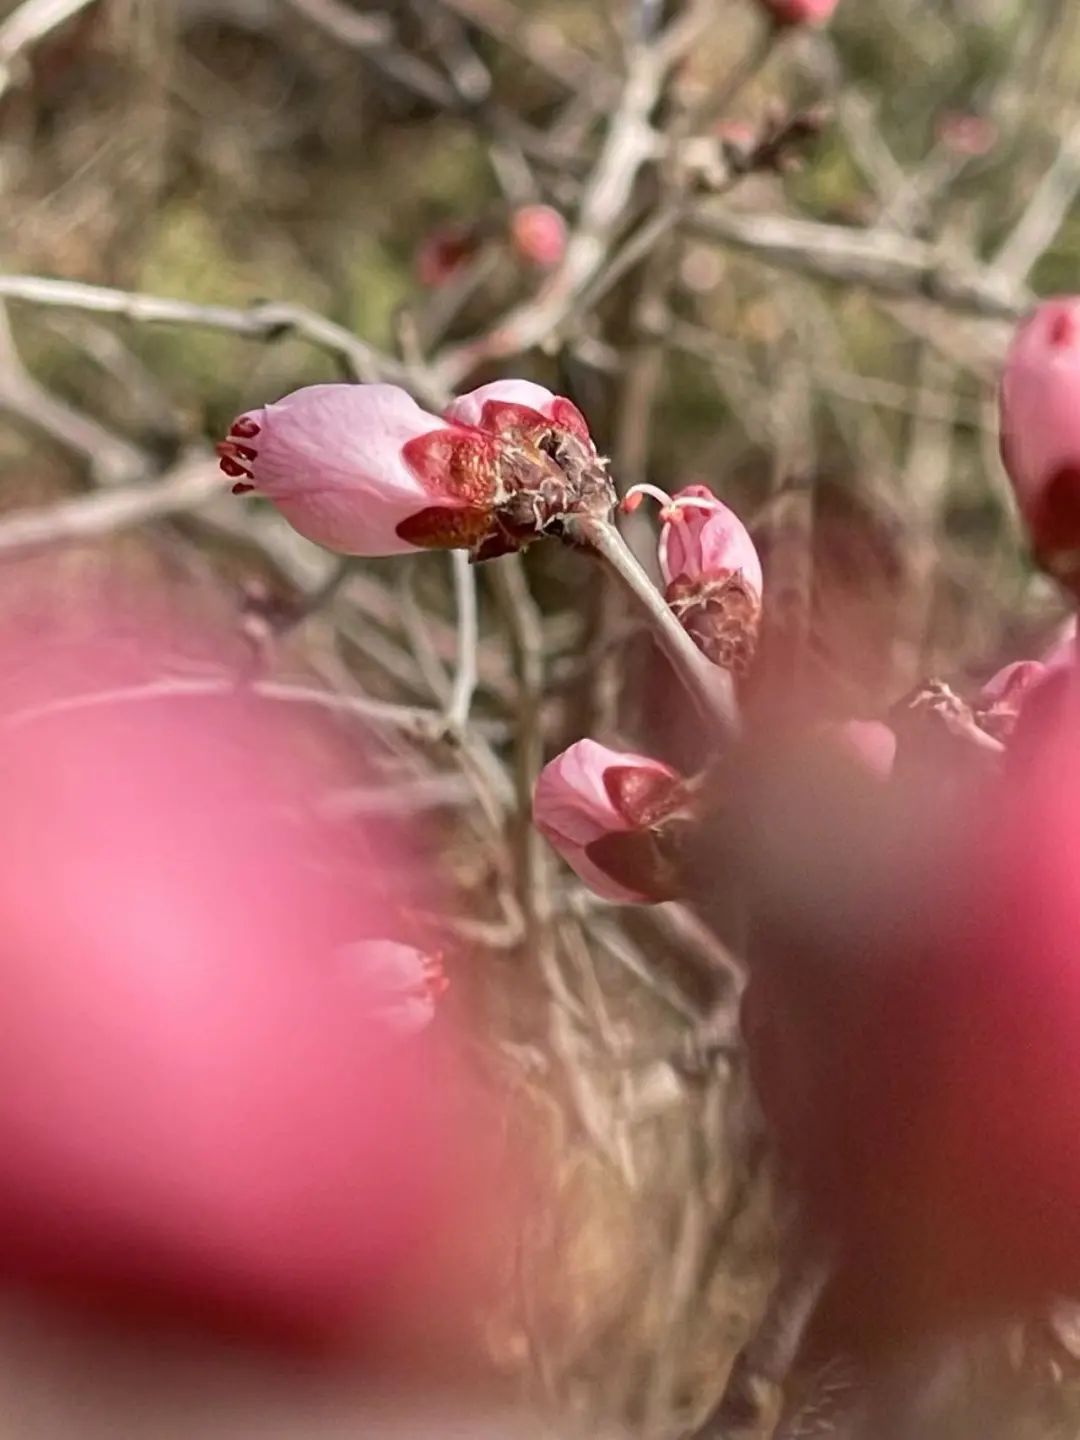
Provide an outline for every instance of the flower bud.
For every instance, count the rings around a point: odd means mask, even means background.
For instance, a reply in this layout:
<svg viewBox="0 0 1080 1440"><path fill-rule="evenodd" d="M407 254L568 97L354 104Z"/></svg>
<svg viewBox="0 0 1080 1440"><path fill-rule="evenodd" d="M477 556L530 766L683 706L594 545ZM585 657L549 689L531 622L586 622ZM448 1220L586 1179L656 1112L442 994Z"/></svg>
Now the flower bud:
<svg viewBox="0 0 1080 1440"><path fill-rule="evenodd" d="M237 481L233 493L256 490L270 500L300 535L337 552L354 555L391 555L419 548L464 548L479 560L522 548L571 513L607 514L613 503L612 487L580 413L569 401L528 382L494 382L452 403L444 419L425 412L404 390L390 384L309 386L238 418L218 449L223 473Z"/></svg>
<svg viewBox="0 0 1080 1440"><path fill-rule="evenodd" d="M760 620L763 579L760 561L751 538L739 518L703 485L692 485L674 495L661 532L658 556L669 606L702 651L716 664L741 674L748 669L755 651Z"/></svg>
<svg viewBox="0 0 1080 1440"><path fill-rule="evenodd" d="M1062 581L1074 587L1080 578L1080 296L1050 300L1040 306L1019 328L1008 353L1000 390L1001 454L1039 560Z"/></svg>
<svg viewBox="0 0 1080 1440"><path fill-rule="evenodd" d="M761 5L777 25L786 26L821 26L828 22L837 6L838 0L760 0Z"/></svg>
<svg viewBox="0 0 1080 1440"><path fill-rule="evenodd" d="M510 234L513 247L520 258L541 269L550 269L559 264L565 254L567 239L567 227L563 216L551 206L543 204L531 204L517 208L511 217Z"/></svg>
<svg viewBox="0 0 1080 1440"><path fill-rule="evenodd" d="M672 768L650 757L613 750L590 739L582 739L547 764L539 776L534 793L533 817L538 829L592 891L604 898L625 903L650 903L674 897L678 892L676 847L680 826L670 823L686 801L683 780Z"/></svg>

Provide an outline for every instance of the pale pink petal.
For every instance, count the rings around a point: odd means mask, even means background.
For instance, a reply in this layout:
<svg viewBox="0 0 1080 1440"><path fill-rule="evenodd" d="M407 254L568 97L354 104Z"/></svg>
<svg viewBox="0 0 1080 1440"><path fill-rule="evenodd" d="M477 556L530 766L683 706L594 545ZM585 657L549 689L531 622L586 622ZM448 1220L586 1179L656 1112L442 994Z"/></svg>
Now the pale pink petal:
<svg viewBox="0 0 1080 1440"><path fill-rule="evenodd" d="M222 450L223 458L244 471L254 488L271 500L296 530L317 543L345 554L384 555L407 552L415 548L396 533L398 524L434 503L431 492L405 461L402 451L406 442L445 428L445 422L421 409L405 391L393 385L325 384L306 387L239 418ZM439 496L438 504L452 509L456 501Z"/></svg>
<svg viewBox="0 0 1080 1440"><path fill-rule="evenodd" d="M445 418L455 423L480 427L483 421L484 406L491 401L527 407L548 419L552 418L553 407L559 397L544 387L529 381L512 379L491 382L453 400L445 412Z"/></svg>
<svg viewBox="0 0 1080 1440"><path fill-rule="evenodd" d="M362 987L365 1014L394 1034L407 1035L419 1033L435 1019L435 989L431 982L431 965L429 957L419 948L399 942L382 938L360 941L343 948L339 955L349 972L353 973Z"/></svg>
<svg viewBox="0 0 1080 1440"><path fill-rule="evenodd" d="M508 421L516 425L531 414L592 444L587 422L572 401L532 382L511 379L492 382L455 399L446 411L446 419L456 424L473 426L487 430L502 430Z"/></svg>

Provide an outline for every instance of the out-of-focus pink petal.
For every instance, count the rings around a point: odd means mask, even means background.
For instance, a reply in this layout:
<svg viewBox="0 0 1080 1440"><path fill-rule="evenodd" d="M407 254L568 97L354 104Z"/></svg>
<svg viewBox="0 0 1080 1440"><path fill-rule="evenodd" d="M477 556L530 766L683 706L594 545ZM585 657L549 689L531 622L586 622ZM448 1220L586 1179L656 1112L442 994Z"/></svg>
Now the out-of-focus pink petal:
<svg viewBox="0 0 1080 1440"><path fill-rule="evenodd" d="M448 430L445 421L422 410L404 390L388 384L324 384L302 388L269 405L239 417L221 451L223 469L270 499L295 529L313 541L345 554L386 555L407 552L416 548L398 534L400 525L434 503L450 509L465 505L465 499L453 494L449 482L438 490L408 462L405 447L423 437Z"/></svg>
<svg viewBox="0 0 1080 1440"><path fill-rule="evenodd" d="M897 747L897 738L893 730L883 722L871 721L849 720L834 727L833 732L846 749L869 770L883 779L887 779L891 774Z"/></svg>
<svg viewBox="0 0 1080 1440"><path fill-rule="evenodd" d="M426 1029L434 1019L437 999L447 984L436 958L413 946L387 939L369 939L345 947L338 957L356 978L362 990L363 1001L373 1019L397 1035L412 1035Z"/></svg>
<svg viewBox="0 0 1080 1440"><path fill-rule="evenodd" d="M532 814L538 829L595 894L619 902L638 902L651 898L620 884L602 871L585 853L587 846L608 835L635 830L634 822L616 807L604 778L608 772L637 768L650 775L677 782L679 776L670 767L650 757L615 750L585 738L564 751L545 766L536 783Z"/></svg>
<svg viewBox="0 0 1080 1440"><path fill-rule="evenodd" d="M1063 297L1045 302L1019 327L1007 357L1000 390L1002 456L1020 507L1039 551L1047 555L1080 547L1080 297Z"/></svg>

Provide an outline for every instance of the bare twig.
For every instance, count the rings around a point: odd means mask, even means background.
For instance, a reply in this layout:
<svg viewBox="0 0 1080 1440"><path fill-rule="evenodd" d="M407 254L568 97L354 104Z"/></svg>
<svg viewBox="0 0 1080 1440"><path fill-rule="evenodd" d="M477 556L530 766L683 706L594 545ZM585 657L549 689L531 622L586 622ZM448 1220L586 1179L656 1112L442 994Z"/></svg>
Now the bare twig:
<svg viewBox="0 0 1080 1440"><path fill-rule="evenodd" d="M0 98L12 83L15 73L15 64L27 49L77 14L96 2L96 0L24 0L0 24Z"/></svg>
<svg viewBox="0 0 1080 1440"><path fill-rule="evenodd" d="M388 380L406 385L414 380L406 366L365 343L348 330L301 306L280 302L262 302L245 310L213 304L205 305L181 299L153 296L67 280L10 274L0 276L0 298L116 316L137 323L204 327L258 340L274 340L290 334L298 336L344 361L357 379Z"/></svg>
<svg viewBox="0 0 1080 1440"><path fill-rule="evenodd" d="M458 646L454 681L446 711L446 724L450 734L460 734L467 723L478 678L478 629L476 573L465 551L453 551L450 556L456 605Z"/></svg>
<svg viewBox="0 0 1080 1440"><path fill-rule="evenodd" d="M7 558L53 546L98 539L138 525L184 513L202 505L221 494L225 483L215 461L200 455L178 464L174 469L153 481L78 497L0 518L0 557Z"/></svg>

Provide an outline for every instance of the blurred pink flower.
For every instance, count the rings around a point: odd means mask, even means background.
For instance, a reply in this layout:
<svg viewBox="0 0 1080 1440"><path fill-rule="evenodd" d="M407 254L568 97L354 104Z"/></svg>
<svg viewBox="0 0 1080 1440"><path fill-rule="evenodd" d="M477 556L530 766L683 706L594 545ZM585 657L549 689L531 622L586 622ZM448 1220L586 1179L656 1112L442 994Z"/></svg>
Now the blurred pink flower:
<svg viewBox="0 0 1080 1440"><path fill-rule="evenodd" d="M897 738L893 730L883 722L873 721L850 720L831 727L831 731L849 753L863 764L869 771L883 779L888 779L891 774L897 747Z"/></svg>
<svg viewBox="0 0 1080 1440"><path fill-rule="evenodd" d="M837 6L839 0L758 0L765 10L777 24L793 26L804 25L819 26L828 22Z"/></svg>
<svg viewBox="0 0 1080 1440"><path fill-rule="evenodd" d="M496 382L453 402L444 419L423 411L402 388L384 384L329 384L306 387L234 420L228 439L218 446L222 471L237 481L234 493L256 490L269 499L300 534L341 554L389 555L421 548L465 548L481 559L522 547L565 509L573 509L591 483L601 505L610 486L579 411L567 400L526 382Z"/></svg>
<svg viewBox="0 0 1080 1440"><path fill-rule="evenodd" d="M706 655L717 664L743 673L749 666L756 646L763 587L762 567L754 544L739 518L704 485L690 485L677 493L667 508L658 546L658 560L669 605Z"/></svg>
<svg viewBox="0 0 1080 1440"><path fill-rule="evenodd" d="M438 288L450 282L478 252L481 244L481 237L476 229L462 224L446 223L433 228L424 238L418 248L415 259L417 276L421 284L429 288Z"/></svg>
<svg viewBox="0 0 1080 1440"><path fill-rule="evenodd" d="M586 738L571 746L547 764L536 782L532 814L537 828L596 895L624 903L645 903L668 897L655 894L655 883L663 883L661 857L645 855L640 887L627 882L624 860L637 864L640 855L605 854L606 844L612 837L643 836L678 809L683 797L682 779L672 768L650 757L615 750Z"/></svg>
<svg viewBox="0 0 1080 1440"><path fill-rule="evenodd" d="M1001 454L1039 557L1052 568L1061 563L1070 571L1075 565L1075 552L1080 549L1080 296L1047 300L1019 327L1007 357L1000 390Z"/></svg>
<svg viewBox="0 0 1080 1440"><path fill-rule="evenodd" d="M369 939L345 946L338 956L362 985L364 1002L371 1016L395 1034L404 1036L416 1034L427 1028L435 1017L436 1003L449 985L439 957L404 943L387 939Z"/></svg>
<svg viewBox="0 0 1080 1440"><path fill-rule="evenodd" d="M969 158L979 158L989 153L997 143L999 135L997 124L989 117L967 112L947 111L938 118L935 128L938 142L958 156Z"/></svg>
<svg viewBox="0 0 1080 1440"><path fill-rule="evenodd" d="M510 234L514 250L524 260L540 268L549 269L559 264L565 254L567 241L567 225L562 215L549 204L531 204L517 208L510 218Z"/></svg>
<svg viewBox="0 0 1080 1440"><path fill-rule="evenodd" d="M0 632L0 769L7 841L0 870L0 1280L114 1314L159 1315L219 1332L298 1343L347 1343L363 1322L403 1313L436 1277L429 1236L455 1228L473 1140L442 1106L457 1088L443 1048L426 1043L423 1067L385 1023L386 977L334 961L408 905L414 886L430 906L434 876L421 874L402 829L372 833L323 818L319 796L361 778L324 721L277 709L236 687L202 698L161 683L176 653L177 626L148 631L131 604L101 617L111 636L43 648L36 630Z"/></svg>

